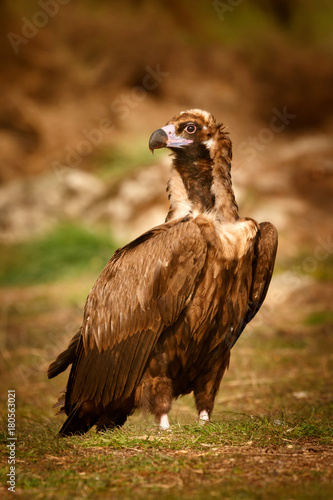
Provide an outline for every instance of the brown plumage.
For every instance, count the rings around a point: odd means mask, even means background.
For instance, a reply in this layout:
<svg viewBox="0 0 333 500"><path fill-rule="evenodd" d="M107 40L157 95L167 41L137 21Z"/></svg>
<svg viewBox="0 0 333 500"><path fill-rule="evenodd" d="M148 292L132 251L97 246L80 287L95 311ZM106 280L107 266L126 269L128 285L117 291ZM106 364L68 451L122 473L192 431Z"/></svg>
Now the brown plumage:
<svg viewBox="0 0 333 500"><path fill-rule="evenodd" d="M230 138L210 114L201 110L190 110L175 116L167 125L152 134L149 144L151 150L163 147L170 148L174 157L168 189L170 207L165 223L152 229L116 252L103 271L87 298L82 326L64 352L50 365L48 375L51 379L72 364L63 409L68 417L60 431L61 436L85 432L96 423L98 430L122 425L137 406L145 406L152 412L163 428L167 428L172 399L193 391L199 418L203 421L208 421L212 413L215 397L224 373L229 363L231 349L246 325L258 311L266 295L273 271L277 245L277 232L273 225L267 222L259 224L251 218L240 218L231 183L230 168L232 150Z"/></svg>

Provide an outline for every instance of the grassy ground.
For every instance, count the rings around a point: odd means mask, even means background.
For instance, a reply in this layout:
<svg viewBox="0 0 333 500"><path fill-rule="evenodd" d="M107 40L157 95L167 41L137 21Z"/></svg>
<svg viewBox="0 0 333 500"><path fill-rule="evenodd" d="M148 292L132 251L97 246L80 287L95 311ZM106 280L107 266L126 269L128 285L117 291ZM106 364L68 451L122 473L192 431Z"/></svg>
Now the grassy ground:
<svg viewBox="0 0 333 500"><path fill-rule="evenodd" d="M191 396L176 401L171 412L172 432L160 433L151 417L142 413L135 413L121 430L97 435L93 430L83 437L60 439L55 437L64 418L56 415L52 407L66 382L67 373L49 382L46 377L46 370L49 363L64 346L80 324L85 298L96 277L96 269L90 274L80 267L77 273L66 279L61 275L51 284L40 283L40 278L26 280L25 265L20 271L26 284L22 287L4 285L0 292L1 324L1 372L2 384L1 405L4 410L1 429L2 466L2 498L9 498L5 477L9 470L7 440L7 390L16 390L16 495L21 498L71 498L214 499L326 499L332 497L333 425L332 380L333 350L331 330L332 317L325 301L310 309L306 303L285 303L271 318L266 328L261 324L246 330L234 348L230 370L226 375L216 402L212 424L200 427L196 421L196 414ZM331 296L328 281L317 284L322 288L318 296ZM81 242L82 234L78 231L75 238ZM12 283L20 280L11 274ZM291 314L296 318L290 323Z"/></svg>

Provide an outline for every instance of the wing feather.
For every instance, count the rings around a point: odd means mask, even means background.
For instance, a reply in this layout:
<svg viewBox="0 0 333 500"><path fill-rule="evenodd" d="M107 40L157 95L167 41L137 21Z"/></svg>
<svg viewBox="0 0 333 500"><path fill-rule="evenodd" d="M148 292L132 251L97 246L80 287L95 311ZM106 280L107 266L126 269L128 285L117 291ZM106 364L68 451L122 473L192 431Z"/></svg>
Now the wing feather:
<svg viewBox="0 0 333 500"><path fill-rule="evenodd" d="M252 281L251 285L247 311L245 317L239 319L238 327L229 332L226 336L226 343L230 349L232 348L246 326L258 312L266 296L273 273L278 243L278 234L274 225L268 222L259 223L259 229L256 240L254 251L254 256L252 262ZM239 300L242 300L242 293L238 293ZM251 273L248 273L248 279L250 279Z"/></svg>
<svg viewBox="0 0 333 500"><path fill-rule="evenodd" d="M93 400L96 405L101 403L104 407L112 401L127 397L132 393L142 376L150 355L163 329L175 322L190 299L205 262L207 251L206 243L198 226L190 220L173 221L155 228L117 252L105 268L89 295L86 304L82 329L81 345L70 374L67 391L65 408L68 415L82 401Z"/></svg>
<svg viewBox="0 0 333 500"><path fill-rule="evenodd" d="M246 323L249 323L259 310L266 296L273 273L278 243L278 234L274 225L268 222L264 222L259 225L260 229L256 249L256 257L253 263L253 271L252 284L248 311L245 319Z"/></svg>

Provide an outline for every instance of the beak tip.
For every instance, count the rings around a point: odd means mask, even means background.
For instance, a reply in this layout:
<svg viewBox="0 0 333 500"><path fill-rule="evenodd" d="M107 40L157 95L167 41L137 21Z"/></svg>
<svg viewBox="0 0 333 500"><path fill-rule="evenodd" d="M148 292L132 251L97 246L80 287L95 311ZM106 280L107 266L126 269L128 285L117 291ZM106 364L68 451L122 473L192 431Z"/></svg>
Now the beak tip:
<svg viewBox="0 0 333 500"><path fill-rule="evenodd" d="M154 155L154 150L157 149L161 148L166 147L168 137L164 130L162 129L158 129L152 134L149 140L149 148L152 152Z"/></svg>

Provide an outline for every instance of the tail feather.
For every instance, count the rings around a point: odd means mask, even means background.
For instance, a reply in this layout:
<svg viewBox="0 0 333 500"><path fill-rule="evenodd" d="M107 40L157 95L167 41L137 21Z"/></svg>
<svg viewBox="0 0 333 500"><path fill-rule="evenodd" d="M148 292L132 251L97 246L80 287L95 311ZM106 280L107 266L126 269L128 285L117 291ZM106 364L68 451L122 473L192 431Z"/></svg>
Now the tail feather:
<svg viewBox="0 0 333 500"><path fill-rule="evenodd" d="M68 366L74 362L75 357L77 348L81 334L81 328L74 336L71 340L66 350L59 354L55 361L51 363L48 369L47 375L49 379L54 377L66 370Z"/></svg>
<svg viewBox="0 0 333 500"><path fill-rule="evenodd" d="M61 353L53 363L49 366L48 373L48 377L52 378L62 372L71 364L73 365L71 371L66 391L60 398L58 402L55 406L60 408L59 413L65 413L68 415L59 432L60 437L85 434L92 427L96 425L98 431L120 427L126 422L127 418L134 410L135 406L134 399L134 394L124 400L112 401L104 407L102 401L96 402L96 398L93 393L90 400L82 401L80 395L73 396L73 387L76 382L75 378L77 365L81 356L82 345L81 328L72 339L66 350ZM89 379L85 382L89 383Z"/></svg>

